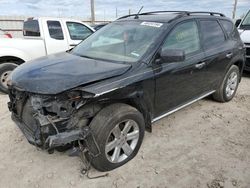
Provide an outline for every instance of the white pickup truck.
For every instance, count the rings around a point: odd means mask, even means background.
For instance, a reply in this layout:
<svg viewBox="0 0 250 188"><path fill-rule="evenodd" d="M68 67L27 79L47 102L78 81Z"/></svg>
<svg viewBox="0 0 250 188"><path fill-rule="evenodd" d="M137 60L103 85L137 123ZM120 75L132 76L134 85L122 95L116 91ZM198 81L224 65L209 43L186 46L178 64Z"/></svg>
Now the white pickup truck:
<svg viewBox="0 0 250 188"><path fill-rule="evenodd" d="M14 39L0 38L0 91L7 92L7 83L8 77L12 70L24 62L28 61L44 56L54 53L65 51L70 49L86 38L94 32L94 29L87 25L79 21L71 19L55 18L30 18L24 22L23 31L24 39Z"/></svg>
<svg viewBox="0 0 250 188"><path fill-rule="evenodd" d="M236 25L238 28L241 38L245 45L246 49L246 60L245 69L246 71L250 71L250 10L249 10L245 17L243 19L239 19L236 21Z"/></svg>

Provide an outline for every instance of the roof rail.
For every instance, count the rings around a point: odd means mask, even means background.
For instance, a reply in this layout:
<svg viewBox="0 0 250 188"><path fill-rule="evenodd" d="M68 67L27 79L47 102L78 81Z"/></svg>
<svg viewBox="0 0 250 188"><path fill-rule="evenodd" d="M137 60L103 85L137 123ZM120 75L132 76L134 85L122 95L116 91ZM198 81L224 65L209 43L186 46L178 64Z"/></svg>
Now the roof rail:
<svg viewBox="0 0 250 188"><path fill-rule="evenodd" d="M212 16L214 16L218 15L222 17L225 17L225 15L221 13L215 12L198 11L197 12L181 11L154 11L152 12L146 12L138 14L132 14L123 16L119 18L118 19L118 20L121 19L134 16L139 15L137 16L144 15L151 15L155 14L168 13L176 13L180 15L178 16L185 16L185 15L189 16L195 14L208 14Z"/></svg>
<svg viewBox="0 0 250 188"><path fill-rule="evenodd" d="M154 11L152 12L146 12L138 14L132 14L123 16L119 18L118 19L118 20L121 19L134 16L139 15L150 15L164 13L177 13L186 14L189 12L185 11Z"/></svg>
<svg viewBox="0 0 250 188"><path fill-rule="evenodd" d="M225 15L221 13L215 12L209 12L203 11L200 11L196 12L187 12L187 15L198 14L208 14L212 16L218 15L222 17L225 17Z"/></svg>

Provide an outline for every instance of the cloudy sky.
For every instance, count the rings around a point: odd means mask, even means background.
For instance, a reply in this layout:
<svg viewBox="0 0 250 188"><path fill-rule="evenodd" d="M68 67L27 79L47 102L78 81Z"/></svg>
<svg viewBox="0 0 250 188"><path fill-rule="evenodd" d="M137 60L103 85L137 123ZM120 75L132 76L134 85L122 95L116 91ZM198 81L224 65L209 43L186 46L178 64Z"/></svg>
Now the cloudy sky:
<svg viewBox="0 0 250 188"><path fill-rule="evenodd" d="M234 0L128 0L124 1L114 0L95 0L95 4L96 16L98 20L111 20L115 19L116 15L116 7L118 11L118 17L128 14L129 8L133 14L139 10L141 6L145 6L142 12L156 10L188 10L195 11L199 10L204 11L216 11L221 12L225 14L230 17L232 17L232 12ZM72 17L80 17L86 19L90 19L90 0L0 0L0 15L14 15L37 16L49 16ZM247 12L248 9L250 9L250 0L238 0L237 17L238 17Z"/></svg>

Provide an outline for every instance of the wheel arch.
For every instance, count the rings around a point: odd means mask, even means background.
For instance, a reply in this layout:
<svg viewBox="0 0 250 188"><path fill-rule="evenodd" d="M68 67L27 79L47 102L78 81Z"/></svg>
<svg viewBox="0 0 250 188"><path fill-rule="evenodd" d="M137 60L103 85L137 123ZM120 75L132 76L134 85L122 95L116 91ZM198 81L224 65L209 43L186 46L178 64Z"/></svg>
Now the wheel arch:
<svg viewBox="0 0 250 188"><path fill-rule="evenodd" d="M139 97L133 98L129 97L127 98L107 100L103 103L103 100L101 103L103 104L101 108L98 109L101 109L107 106L117 103L121 103L129 105L135 108L136 109L143 115L145 123L145 127L148 132L152 132L151 121L152 115L152 111L148 104L141 98L137 98ZM99 100L94 104L99 104Z"/></svg>
<svg viewBox="0 0 250 188"><path fill-rule="evenodd" d="M238 60L236 61L231 65L236 65L239 69L239 70L242 75L244 68L244 61L242 60ZM241 81L241 76L240 79L239 81Z"/></svg>
<svg viewBox="0 0 250 188"><path fill-rule="evenodd" d="M142 113L143 116L145 121L145 127L148 132L152 132L152 127L151 118L152 114L150 108L148 106L143 100L131 98L127 98L129 99L126 99L122 101L120 101L131 106L135 108L141 113Z"/></svg>
<svg viewBox="0 0 250 188"><path fill-rule="evenodd" d="M24 60L18 57L12 56L4 56L0 57L0 64L2 64L8 62L12 62L18 65L19 65L25 62Z"/></svg>

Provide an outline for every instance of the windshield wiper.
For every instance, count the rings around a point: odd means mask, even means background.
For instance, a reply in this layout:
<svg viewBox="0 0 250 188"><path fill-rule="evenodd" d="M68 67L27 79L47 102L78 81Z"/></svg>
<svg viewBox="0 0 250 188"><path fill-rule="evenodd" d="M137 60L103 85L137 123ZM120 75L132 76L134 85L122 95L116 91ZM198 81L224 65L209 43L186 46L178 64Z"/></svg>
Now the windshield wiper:
<svg viewBox="0 0 250 188"><path fill-rule="evenodd" d="M81 57L91 59L96 59L94 58L89 56L77 54L75 54Z"/></svg>

